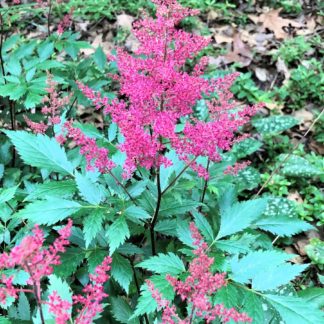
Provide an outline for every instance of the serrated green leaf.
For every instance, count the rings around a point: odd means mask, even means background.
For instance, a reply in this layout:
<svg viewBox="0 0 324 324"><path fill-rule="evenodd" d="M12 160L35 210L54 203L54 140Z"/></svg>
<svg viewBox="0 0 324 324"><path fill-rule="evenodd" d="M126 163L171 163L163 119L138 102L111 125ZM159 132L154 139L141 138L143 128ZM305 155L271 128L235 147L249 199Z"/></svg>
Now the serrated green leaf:
<svg viewBox="0 0 324 324"><path fill-rule="evenodd" d="M273 218L268 217L262 218L256 221L254 225L261 229L265 231L271 232L273 234L281 236L291 236L297 234L301 232L310 230L315 228L313 226L306 222L302 220L295 218L291 218L284 216L281 216Z"/></svg>
<svg viewBox="0 0 324 324"><path fill-rule="evenodd" d="M248 290L242 289L239 290L243 293L242 304L243 305L242 310L243 311L251 318L252 318L255 323L266 323L264 317L264 311L262 307L262 302L260 297L252 292Z"/></svg>
<svg viewBox="0 0 324 324"><path fill-rule="evenodd" d="M161 253L146 260L136 265L136 267L140 267L158 274L164 274L177 275L185 271L185 267L182 261L178 256L173 253L169 252L168 254L163 254Z"/></svg>
<svg viewBox="0 0 324 324"><path fill-rule="evenodd" d="M292 280L308 267L308 264L302 265L293 265L287 263L278 265L269 264L266 271L261 273L256 274L252 279L252 285L253 289L261 291L271 290L288 283Z"/></svg>
<svg viewBox="0 0 324 324"><path fill-rule="evenodd" d="M137 223L140 221L139 223L143 223L141 221L152 218L151 217L151 215L149 215L147 211L146 211L142 208L141 207L132 205L133 206L128 207L124 212L124 215L130 220Z"/></svg>
<svg viewBox="0 0 324 324"><path fill-rule="evenodd" d="M77 186L79 190L80 194L84 199L86 201L94 205L99 205L104 198L103 193L99 186L95 183L86 175L81 175L80 173L76 173L75 177Z"/></svg>
<svg viewBox="0 0 324 324"><path fill-rule="evenodd" d="M121 216L115 221L112 224L109 228L106 236L107 236L109 243L109 247L110 255L112 255L119 246L124 243L126 239L130 238L130 233L125 217Z"/></svg>
<svg viewBox="0 0 324 324"><path fill-rule="evenodd" d="M88 255L87 256L88 265L89 273L94 273L96 267L103 262L104 258L108 255L108 251L103 250L99 249L96 249L93 251Z"/></svg>
<svg viewBox="0 0 324 324"><path fill-rule="evenodd" d="M54 266L54 274L62 278L66 278L76 271L76 270L80 264L81 264L85 257L85 253L79 248L75 247L69 247L71 248L67 248L65 252L60 256L61 261L61 265Z"/></svg>
<svg viewBox="0 0 324 324"><path fill-rule="evenodd" d="M45 135L34 135L24 131L12 131L4 130L3 132L9 137L23 161L27 164L35 167L42 168L52 171L59 172L63 174L73 174L73 165L68 160L65 151L56 140Z"/></svg>
<svg viewBox="0 0 324 324"><path fill-rule="evenodd" d="M323 313L319 310L311 303L306 303L302 298L287 296L282 296L269 294L263 295L274 307L280 314L283 320L287 323L310 324L319 323L324 323Z"/></svg>
<svg viewBox="0 0 324 324"><path fill-rule="evenodd" d="M45 225L45 224L50 225L54 224L70 216L80 210L82 206L77 202L53 197L41 201L37 201L30 203L23 209L18 212L15 217L22 219L27 219L34 223L34 224Z"/></svg>
<svg viewBox="0 0 324 324"><path fill-rule="evenodd" d="M112 259L113 259L111 267L111 274L112 276L126 292L128 294L129 290L129 286L132 280L133 274L132 268L130 262L119 254L115 253Z"/></svg>
<svg viewBox="0 0 324 324"><path fill-rule="evenodd" d="M265 209L267 205L267 198L261 198L248 201L237 203L229 208L224 210L221 214L221 223L219 231L217 237L219 239L232 234L239 232L248 227L259 217L261 216Z"/></svg>
<svg viewBox="0 0 324 324"><path fill-rule="evenodd" d="M320 308L324 307L324 288L316 287L312 287L310 288L306 288L305 290L301 290L297 292L298 296L306 301L311 303L317 306L317 308L322 309Z"/></svg>
<svg viewBox="0 0 324 324"><path fill-rule="evenodd" d="M0 189L0 205L12 199L14 196L17 190L18 186L16 186L11 188L5 189Z"/></svg>
<svg viewBox="0 0 324 324"><path fill-rule="evenodd" d="M159 214L162 217L171 217L174 215L183 215L183 214L194 210L202 204L198 202L193 200L184 200L178 201L173 198L169 198L167 199L162 199L161 206Z"/></svg>
<svg viewBox="0 0 324 324"><path fill-rule="evenodd" d="M251 251L251 245L254 243L258 236L245 233L241 236L232 236L228 239L222 240L218 240L216 243L216 247L221 250L230 253L247 253Z"/></svg>
<svg viewBox="0 0 324 324"><path fill-rule="evenodd" d="M266 134L277 133L284 131L298 124L299 122L298 120L290 116L272 116L270 117L257 119L252 122L253 125L257 130L260 133Z"/></svg>
<svg viewBox="0 0 324 324"><path fill-rule="evenodd" d="M101 210L95 210L92 212L87 216L85 218L83 222L83 230L86 248L88 248L90 244L92 241L96 236L103 228L102 224L104 219L103 211Z"/></svg>
<svg viewBox="0 0 324 324"><path fill-rule="evenodd" d="M213 298L214 305L217 304L223 304L225 307L230 308L239 306L240 298L239 292L237 288L233 285L232 284L228 284L217 291L217 293L214 299Z"/></svg>
<svg viewBox="0 0 324 324"><path fill-rule="evenodd" d="M210 225L205 216L204 216L200 213L196 211L193 211L192 213L194 217L195 223L197 227L202 234L205 238L207 242L212 242L214 239L214 235L212 227Z"/></svg>
<svg viewBox="0 0 324 324"><path fill-rule="evenodd" d="M158 232L164 235L173 236L177 236L177 220L173 219L171 220L164 220L157 222L156 226L154 227L154 231Z"/></svg>
<svg viewBox="0 0 324 324"><path fill-rule="evenodd" d="M62 181L52 181L47 183L37 184L34 188L33 186L33 191L23 200L27 201L31 201L37 199L47 199L47 197L51 196L63 198L65 196L72 196L76 190L76 185L74 181L72 180L64 180Z"/></svg>
<svg viewBox="0 0 324 324"><path fill-rule="evenodd" d="M18 307L17 307L20 321L21 320L30 321L31 317L31 313L30 306L29 302L25 294L23 292L19 294Z"/></svg>
<svg viewBox="0 0 324 324"><path fill-rule="evenodd" d="M112 316L119 322L125 324L138 324L140 323L138 319L130 320L130 319L134 312L129 305L126 300L121 297L116 297L118 298L111 298Z"/></svg>
<svg viewBox="0 0 324 324"><path fill-rule="evenodd" d="M44 42L44 43L40 45L37 49L38 54L41 61L44 61L51 57L51 56L54 52L54 44L51 42Z"/></svg>
<svg viewBox="0 0 324 324"><path fill-rule="evenodd" d="M244 256L240 259L235 258L231 260L231 269L232 271L231 276L235 281L246 284L251 279L255 277L260 274L266 274L263 272L267 271L270 266L274 266L279 265L292 258L295 255L287 254L282 252L276 251L254 251Z"/></svg>

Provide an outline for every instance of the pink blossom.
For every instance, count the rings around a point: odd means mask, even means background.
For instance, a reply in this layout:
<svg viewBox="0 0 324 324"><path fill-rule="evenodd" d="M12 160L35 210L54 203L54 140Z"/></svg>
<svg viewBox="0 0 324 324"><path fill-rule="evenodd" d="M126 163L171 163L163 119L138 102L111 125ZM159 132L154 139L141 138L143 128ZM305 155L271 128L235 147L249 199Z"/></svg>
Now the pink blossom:
<svg viewBox="0 0 324 324"><path fill-rule="evenodd" d="M182 300L187 302L191 306L192 312L182 321L176 313L175 307L170 305L154 287L153 283L147 281L148 287L152 294L158 305L158 309L162 310L162 324L169 324L180 323L187 324L192 323L193 318L196 317L203 319L208 323L212 322L217 318L221 319L223 323L233 320L236 322L251 322L252 320L244 313L239 313L233 308L227 309L221 304L213 305L211 301L212 295L227 284L225 277L227 273L219 273L213 274L210 269L215 259L207 256L208 245L204 242L202 237L194 223L190 223L190 229L195 249L193 252L195 257L190 264L188 270L189 274L184 281L179 280L169 275L166 277L176 292Z"/></svg>
<svg viewBox="0 0 324 324"><path fill-rule="evenodd" d="M60 93L56 90L57 84L53 79L52 75L48 74L46 92L47 90L47 95L43 97L42 102L44 105L41 110L41 111L45 118L46 124L43 121L39 123L31 121L28 117L24 116L24 118L29 128L35 133L44 134L51 124L52 125L59 124L61 121L60 114L62 110L70 101L71 95L61 98Z"/></svg>
<svg viewBox="0 0 324 324"><path fill-rule="evenodd" d="M36 287L37 293L37 297L40 301L41 292L40 287L41 279L45 276L52 274L53 270L52 266L60 264L60 256L57 254L65 251L65 246L69 244L68 238L71 232L72 222L70 219L66 227L58 231L60 235L48 249L44 249L43 245L45 241L43 231L36 225L33 231L33 235L27 236L21 241L21 243L13 248L10 253L4 253L0 255L0 269L7 268L13 268L18 267L27 272L30 276L27 283ZM0 281L6 286L0 288L1 303L5 301L4 297L5 293L13 297L17 297L14 291L21 291L12 286L12 282L13 278L7 278L4 274Z"/></svg>
<svg viewBox="0 0 324 324"><path fill-rule="evenodd" d="M108 149L97 146L95 139L90 138L84 135L80 129L73 127L71 122L67 122L64 126L64 130L66 131L66 137L74 141L77 146L80 146L80 153L85 156L87 164L87 169L90 170L98 169L102 173L106 173L110 171L115 165L113 161L109 159L108 155L109 153ZM61 143L65 141L61 135L58 139Z"/></svg>
<svg viewBox="0 0 324 324"><path fill-rule="evenodd" d="M50 312L55 315L55 323L58 324L65 324L69 321L70 317L69 312L72 306L73 305L69 302L64 300L58 295L57 291L53 291L53 293L48 296L49 300L47 303L49 306L49 312Z"/></svg>
<svg viewBox="0 0 324 324"><path fill-rule="evenodd" d="M91 324L93 319L98 313L102 312L103 308L100 302L109 295L104 292L103 284L110 278L107 273L111 267L110 265L112 261L111 257L107 256L101 264L95 268L95 274L91 274L90 277L91 283L86 286L83 290L86 296L80 295L73 296L73 304L81 304L82 308L78 311L79 313L75 321L76 324Z"/></svg>
<svg viewBox="0 0 324 324"><path fill-rule="evenodd" d="M62 35L65 29L69 27L70 27L72 21L72 17L74 9L72 7L70 11L68 14L64 15L63 19L59 22L57 29L57 33L60 35Z"/></svg>
<svg viewBox="0 0 324 324"><path fill-rule="evenodd" d="M247 166L251 164L251 162L249 161L245 161L240 163L235 163L234 166L228 166L224 172L224 174L227 174L235 176L241 171L245 169Z"/></svg>
<svg viewBox="0 0 324 324"><path fill-rule="evenodd" d="M237 105L233 99L233 95L229 90L238 74L232 74L220 79L209 81L202 77L208 60L204 56L191 71L185 67L186 60L193 58L210 43L210 39L178 29L179 22L185 17L198 14L198 10L193 10L183 7L174 0L154 0L157 7L156 18L151 18L147 16L133 24L134 28L133 32L141 44L133 55L121 49L117 49L117 57L109 57L117 62L120 75L113 78L120 82L120 97L124 98L111 101L86 86L79 83L79 87L86 97L90 99L97 109L103 107L105 113L110 115L112 119L118 126L125 139L119 148L127 154L124 169L126 177L130 177L135 170L139 166L149 169L163 165L168 166L172 163L165 158L165 153L171 146L185 162L201 156L207 157L215 163L221 159L219 152L229 150L235 142L238 129L247 122L256 111L258 107L247 107L237 112ZM207 100L207 107L209 111L209 119L203 122L194 117L193 109L199 100L210 97L217 92L217 99ZM202 166L192 162L190 167L203 177L208 179L208 173ZM182 132L176 132L176 126L181 123L185 125ZM170 143L167 147L164 143Z"/></svg>

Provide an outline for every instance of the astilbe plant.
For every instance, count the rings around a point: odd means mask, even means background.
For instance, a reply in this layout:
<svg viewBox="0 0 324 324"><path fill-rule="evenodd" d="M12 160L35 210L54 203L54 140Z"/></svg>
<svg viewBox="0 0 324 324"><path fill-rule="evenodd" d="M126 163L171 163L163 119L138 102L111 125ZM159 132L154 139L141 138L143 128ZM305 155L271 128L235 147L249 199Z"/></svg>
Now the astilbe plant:
<svg viewBox="0 0 324 324"><path fill-rule="evenodd" d="M175 291L180 297L182 301L186 301L191 310L190 314L185 319L181 319L176 311L176 307L166 300L162 296L151 281L147 280L147 285L158 305L158 307L162 312L162 324L189 324L194 323L194 318L199 318L204 319L208 324L218 318L224 323L234 320L236 322L252 322L252 319L248 317L245 313L239 313L234 308L228 309L221 304L213 305L211 300L213 295L217 294L217 290L227 285L226 277L226 273L219 273L213 274L210 269L214 262L214 258L207 256L208 246L204 241L195 224L191 222L190 229L195 249L193 253L195 256L191 262L188 270L189 274L184 282L169 275L165 276L173 287Z"/></svg>
<svg viewBox="0 0 324 324"><path fill-rule="evenodd" d="M29 276L26 285L31 285L31 289L20 288L14 285L14 275L7 276L3 273L0 282L0 303L5 304L8 296L12 297L16 299L20 292L31 293L35 297L39 311L41 322L45 323L42 305L47 304L49 307L49 312L54 315L57 324L66 324L70 319L70 311L73 305L69 302L64 300L60 297L59 292L54 290L49 296L47 301L42 301L42 281L53 273L53 266L61 264L59 253L65 252L66 246L70 244L68 238L71 234L72 220L69 220L67 225L58 231L59 237L47 248L44 247L45 239L43 231L36 225L33 230L33 234L23 238L20 244L16 246L8 253L2 253L0 256L0 270L9 269L24 270ZM77 295L73 296L73 304L82 306L78 310L78 315L75 320L75 324L90 324L97 314L101 312L103 308L101 304L102 300L109 296L104 291L104 283L108 281L109 277L107 273L110 269L111 257L107 256L100 265L97 266L94 274L89 275L91 283L83 288L84 295Z"/></svg>
<svg viewBox="0 0 324 324"><path fill-rule="evenodd" d="M78 82L79 87L86 97L90 99L98 109L103 107L106 114L118 125L121 132L124 137L124 142L118 147L127 154L124 169L124 176L129 178L138 166L148 169L154 168L158 169L161 165L169 166L172 162L166 158L165 153L172 147L178 154L179 158L183 160L202 177L208 178L208 171L201 165L196 163L197 157L204 156L215 162L221 160L220 151L230 149L234 142L238 140L235 134L242 125L246 123L255 112L258 107L246 107L240 111L236 111L236 105L229 90L238 74L232 74L220 79L208 81L202 77L208 59L204 57L190 70L185 63L193 58L210 43L210 39L186 32L177 27L183 18L198 14L198 10L193 10L182 7L174 0L154 0L157 6L156 19L147 17L133 24L133 32L141 44L133 55L122 49L117 49L117 57L109 56L113 60L117 60L119 74L112 77L120 83L120 98L111 101L84 85ZM207 105L209 112L209 117L207 121L198 120L193 113L195 104L203 98L207 99ZM176 126L183 124L183 131L177 131ZM110 162L108 169L113 166Z"/></svg>

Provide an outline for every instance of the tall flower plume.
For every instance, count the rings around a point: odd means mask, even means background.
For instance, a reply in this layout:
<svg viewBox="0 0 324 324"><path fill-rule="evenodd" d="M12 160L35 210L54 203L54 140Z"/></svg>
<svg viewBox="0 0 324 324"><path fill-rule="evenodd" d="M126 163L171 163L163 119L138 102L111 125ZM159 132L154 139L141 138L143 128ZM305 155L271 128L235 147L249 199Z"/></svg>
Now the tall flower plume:
<svg viewBox="0 0 324 324"><path fill-rule="evenodd" d="M168 166L171 162L165 158L164 153L172 147L184 161L190 161L197 156L204 156L215 162L220 160L220 151L229 150L236 139L236 132L256 111L257 107L246 107L238 112L232 96L229 90L237 75L233 74L220 79L209 81L202 77L208 60L204 57L191 69L186 66L186 61L194 59L196 55L208 45L210 40L204 37L181 30L178 26L182 19L189 16L197 15L198 11L182 7L174 0L153 0L157 7L156 18L147 17L133 24L133 32L141 44L133 55L122 49L117 49L117 57L109 57L118 62L119 76L114 78L120 82L120 98L110 101L82 84L78 84L84 95L94 102L96 108L104 107L104 111L111 116L112 120L117 123L125 139L120 148L127 156L124 168L126 176L130 176L139 165L148 169L162 165ZM195 118L193 113L197 100L207 99L207 105L209 112L209 118L205 121ZM208 173L193 161L190 166L201 176L208 177ZM182 131L177 131L175 127L182 123ZM214 93L217 93L217 99L209 99Z"/></svg>
<svg viewBox="0 0 324 324"><path fill-rule="evenodd" d="M186 324L193 323L194 317L204 319L208 324L218 318L224 323L234 320L236 322L253 322L245 313L238 313L234 308L228 309L221 304L213 305L210 298L221 288L227 284L225 279L226 273L219 273L213 274L210 269L215 260L207 255L208 245L204 242L202 237L194 223L190 223L191 234L194 241L195 250L193 252L195 257L190 264L188 270L189 274L184 282L167 274L167 279L171 284L176 292L180 297L182 301L186 301L191 307L192 311L190 315L185 319L181 320L177 314L175 307L170 305L155 288L151 281L147 281L148 287L162 312L162 324L173 324L177 323Z"/></svg>

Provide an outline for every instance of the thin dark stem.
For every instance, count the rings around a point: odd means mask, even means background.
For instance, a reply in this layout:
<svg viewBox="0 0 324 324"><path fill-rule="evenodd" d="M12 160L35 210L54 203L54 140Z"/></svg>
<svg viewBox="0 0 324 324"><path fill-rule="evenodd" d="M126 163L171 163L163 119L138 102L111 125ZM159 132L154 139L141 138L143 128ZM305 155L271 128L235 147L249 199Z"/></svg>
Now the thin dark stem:
<svg viewBox="0 0 324 324"><path fill-rule="evenodd" d="M131 195L127 189L118 179L110 170L109 173L111 175L118 185L120 185L130 199L136 206L137 204L135 200Z"/></svg>
<svg viewBox="0 0 324 324"><path fill-rule="evenodd" d="M75 97L73 101L72 102L72 103L67 111L66 116L67 118L70 117L70 114L74 105L77 100L77 97Z"/></svg>
<svg viewBox="0 0 324 324"><path fill-rule="evenodd" d="M47 22L48 36L52 35L51 34L50 28L51 20L52 3L52 1L51 0L49 2L49 6L48 13Z"/></svg>
<svg viewBox="0 0 324 324"><path fill-rule="evenodd" d="M207 189L208 183L208 179L206 179L204 183L204 186L202 194L200 201L203 205L205 197ZM210 165L210 160L208 159L207 165L206 169L208 173ZM201 205L198 209L199 213L201 211L202 207Z"/></svg>
<svg viewBox="0 0 324 324"><path fill-rule="evenodd" d="M136 274L136 270L134 266L134 260L132 259L130 259L130 261L133 273L135 283L138 295L139 297L140 295L140 288L138 279ZM147 316L147 314L144 314L145 323L148 324L149 324L149 320Z"/></svg>
<svg viewBox="0 0 324 324"><path fill-rule="evenodd" d="M155 211L152 220L150 224L150 235L151 239L152 255L156 255L156 248L154 230L155 226L157 221L160 208L161 204L162 194L160 176L160 170L158 167L157 174L157 201Z"/></svg>
<svg viewBox="0 0 324 324"><path fill-rule="evenodd" d="M161 195L163 196L167 190L169 190L177 181L190 166L193 162L194 163L197 158L196 156L195 158L190 161L184 168L171 182L162 192Z"/></svg>

